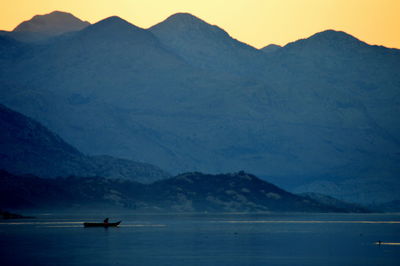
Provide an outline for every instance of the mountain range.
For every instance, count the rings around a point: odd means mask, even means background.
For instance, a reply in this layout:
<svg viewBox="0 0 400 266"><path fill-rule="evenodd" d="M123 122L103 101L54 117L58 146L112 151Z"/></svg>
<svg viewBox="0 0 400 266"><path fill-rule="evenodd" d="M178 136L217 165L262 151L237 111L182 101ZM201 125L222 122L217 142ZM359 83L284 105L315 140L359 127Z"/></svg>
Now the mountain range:
<svg viewBox="0 0 400 266"><path fill-rule="evenodd" d="M120 207L128 209L133 209L140 212L261 212L369 212L363 208L349 208L345 206L338 207L334 204L322 203L309 197L304 197L292 194L254 176L243 172L227 174L209 175L195 172L182 174L171 178L149 184L142 184L130 180L110 179L99 177L74 177L50 179L45 179L30 175L18 176L0 170L0 208L25 209L58 209L72 208L76 209L95 208L115 208Z"/></svg>
<svg viewBox="0 0 400 266"><path fill-rule="evenodd" d="M0 104L0 170L0 208L59 208L116 207L133 208L142 211L229 211L273 211L353 212L369 212L364 208L341 202L325 196L311 197L308 193L305 197L292 194L243 171L231 174L208 175L196 172L182 174L172 178L155 166L104 156L86 156L77 150L39 123ZM11 218L22 218L22 216L16 216L0 210L0 215Z"/></svg>
<svg viewBox="0 0 400 266"><path fill-rule="evenodd" d="M399 112L400 64L400 51L367 44L344 32L328 30L269 51L259 50L232 38L223 30L189 14L179 13L148 29L141 29L117 17L110 17L82 29L47 38L39 43L21 42L7 34L0 36L0 101L7 106L37 120L83 152L92 155L104 154L154 164L174 174L189 171L201 171L213 173L237 171L243 169L297 192L319 192L355 202L384 202L399 199L400 122L395 114Z"/></svg>

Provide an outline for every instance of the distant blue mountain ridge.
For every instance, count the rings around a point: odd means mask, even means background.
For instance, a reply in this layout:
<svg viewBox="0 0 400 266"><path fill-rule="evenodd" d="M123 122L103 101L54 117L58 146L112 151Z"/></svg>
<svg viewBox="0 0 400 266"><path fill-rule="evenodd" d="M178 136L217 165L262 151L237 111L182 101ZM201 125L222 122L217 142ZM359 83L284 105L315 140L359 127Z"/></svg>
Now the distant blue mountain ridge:
<svg viewBox="0 0 400 266"><path fill-rule="evenodd" d="M317 192L356 202L371 203L383 203L399 199L400 124L396 115L399 111L400 73L400 50L369 45L344 32L327 30L268 52L259 50L232 38L223 30L187 13L179 13L148 29L141 29L117 17L111 17L77 31L64 32L37 42L20 42L9 33L0 35L0 103L37 120L88 155L104 154L154 164L174 174L189 171L198 171L214 173L233 172L244 169L295 192Z"/></svg>

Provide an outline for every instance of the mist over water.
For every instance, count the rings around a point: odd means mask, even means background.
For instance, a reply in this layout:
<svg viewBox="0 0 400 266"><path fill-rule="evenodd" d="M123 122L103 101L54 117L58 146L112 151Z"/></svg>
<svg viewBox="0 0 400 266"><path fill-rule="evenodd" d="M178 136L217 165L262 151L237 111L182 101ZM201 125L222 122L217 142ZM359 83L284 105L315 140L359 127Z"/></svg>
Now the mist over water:
<svg viewBox="0 0 400 266"><path fill-rule="evenodd" d="M0 226L1 251L2 265L375 265L397 265L400 258L400 215L368 214L233 214L159 214L111 213L89 213L82 214L72 213L59 214L43 213L37 215L37 219L25 220L1 221ZM120 228L83 228L83 221L102 221L106 215L110 216L110 221L123 220ZM380 240L382 245L376 244Z"/></svg>

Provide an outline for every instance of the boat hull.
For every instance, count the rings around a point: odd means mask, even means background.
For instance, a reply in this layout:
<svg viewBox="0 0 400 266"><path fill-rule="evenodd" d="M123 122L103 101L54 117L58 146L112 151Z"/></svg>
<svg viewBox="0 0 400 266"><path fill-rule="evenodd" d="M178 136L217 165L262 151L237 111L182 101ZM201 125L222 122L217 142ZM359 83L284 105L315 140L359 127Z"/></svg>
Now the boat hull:
<svg viewBox="0 0 400 266"><path fill-rule="evenodd" d="M117 227L121 222L120 220L119 222L113 223L94 223L86 222L84 223L84 227Z"/></svg>

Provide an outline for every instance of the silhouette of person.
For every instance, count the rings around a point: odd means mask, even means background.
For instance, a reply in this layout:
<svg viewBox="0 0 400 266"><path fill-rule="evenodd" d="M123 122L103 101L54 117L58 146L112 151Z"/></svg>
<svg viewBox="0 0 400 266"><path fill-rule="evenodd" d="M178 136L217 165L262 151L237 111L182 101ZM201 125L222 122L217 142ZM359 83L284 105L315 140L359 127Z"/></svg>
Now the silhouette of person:
<svg viewBox="0 0 400 266"><path fill-rule="evenodd" d="M106 218L104 221L105 224L108 224L109 218Z"/></svg>

